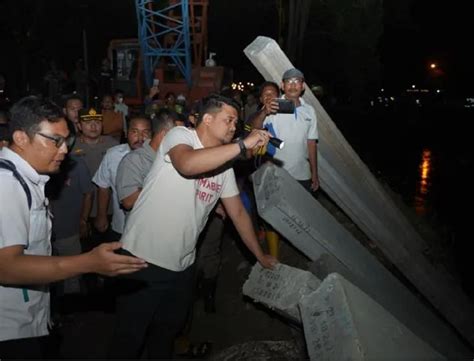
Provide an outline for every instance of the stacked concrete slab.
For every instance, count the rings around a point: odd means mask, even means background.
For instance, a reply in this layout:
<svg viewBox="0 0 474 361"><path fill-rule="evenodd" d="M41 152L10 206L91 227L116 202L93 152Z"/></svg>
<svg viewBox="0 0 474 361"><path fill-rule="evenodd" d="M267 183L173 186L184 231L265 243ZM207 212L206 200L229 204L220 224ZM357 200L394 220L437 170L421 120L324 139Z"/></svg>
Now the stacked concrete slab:
<svg viewBox="0 0 474 361"><path fill-rule="evenodd" d="M444 360L445 358L417 336L371 298L338 274L333 273L326 278L315 292L301 298L300 307L308 353L312 361L369 360Z"/></svg>
<svg viewBox="0 0 474 361"><path fill-rule="evenodd" d="M244 284L243 289L243 293L256 301L264 304L268 307L276 310L285 315L293 321L301 323L298 304L302 297L315 291L320 284L320 280L311 273L279 263L273 270L265 269L258 262L252 269L248 279Z"/></svg>
<svg viewBox="0 0 474 361"><path fill-rule="evenodd" d="M444 355L460 358L471 354L468 349L448 325L436 315L414 295L394 276L347 230L315 199L308 194L306 190L283 169L272 164L268 163L258 169L252 176L259 215L310 259L314 261L324 258L331 258L347 278L390 312L402 323Z"/></svg>
<svg viewBox="0 0 474 361"><path fill-rule="evenodd" d="M470 343L474 346L474 309L472 303L463 292L458 282L442 269L435 268L426 258L422 252L428 247L423 240L347 142L313 94L307 89L303 99L315 108L318 118L318 128L320 136L318 148L318 163L321 186L331 198L372 241L418 290ZM282 73L293 66L274 40L266 37L258 37L243 51L266 80L280 82ZM287 222L286 227L293 227L292 233L306 234L306 229L314 220L300 222L301 218L290 212L282 221ZM314 241L312 245L304 245L306 254L322 254L325 246ZM335 237L326 238L327 243L335 242ZM313 235L319 231L317 227L313 227ZM334 253L336 260L341 258L340 254Z"/></svg>

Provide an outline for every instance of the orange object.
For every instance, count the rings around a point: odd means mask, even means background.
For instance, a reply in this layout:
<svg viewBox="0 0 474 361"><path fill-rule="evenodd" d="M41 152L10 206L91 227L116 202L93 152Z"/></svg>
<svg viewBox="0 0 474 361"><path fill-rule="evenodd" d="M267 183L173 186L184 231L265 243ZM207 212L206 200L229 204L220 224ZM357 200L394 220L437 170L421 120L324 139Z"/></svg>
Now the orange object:
<svg viewBox="0 0 474 361"><path fill-rule="evenodd" d="M266 237L268 248L269 254L278 259L279 257L279 253L280 243L279 236L276 232L272 231L267 231L266 233Z"/></svg>

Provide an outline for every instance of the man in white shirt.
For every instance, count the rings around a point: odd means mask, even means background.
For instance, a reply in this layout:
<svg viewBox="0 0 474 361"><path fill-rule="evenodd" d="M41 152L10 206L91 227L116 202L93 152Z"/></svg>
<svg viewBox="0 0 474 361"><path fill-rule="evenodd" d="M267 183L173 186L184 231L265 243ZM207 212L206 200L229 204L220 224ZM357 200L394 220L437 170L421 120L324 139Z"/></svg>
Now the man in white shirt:
<svg viewBox="0 0 474 361"><path fill-rule="evenodd" d="M49 178L47 174L58 172L60 165L74 140L69 134L69 130L62 110L53 103L31 96L22 99L12 107L10 125L12 142L10 148L0 150L0 204L9 206L0 207L0 355L1 359L18 358L42 358L42 345L48 332L50 298L47 284L85 273L93 272L109 275L123 274L133 272L146 266L144 261L137 258L119 256L113 252L122 246L118 242L102 245L89 252L75 256L51 257L51 221L48 209L48 201L44 193L44 187Z"/></svg>
<svg viewBox="0 0 474 361"><path fill-rule="evenodd" d="M271 145L268 146L268 153L280 162L285 170L309 191L316 191L319 187L319 181L317 165L317 145L318 135L316 114L313 107L305 102L301 97L305 88L304 75L300 70L294 68L286 70L282 77L281 87L284 93L283 98L292 101L295 106L294 112L290 114L280 113L275 98L279 95L276 91L271 95L274 86L263 86L261 93L262 108L251 120L253 128L259 128L266 127L274 136L284 141L285 145L283 149L276 148Z"/></svg>
<svg viewBox="0 0 474 361"><path fill-rule="evenodd" d="M127 134L127 143L118 145L108 149L99 167L92 180L98 187L98 201L97 216L95 220L95 228L100 232L106 232L109 227L109 222L107 214L111 191L112 191L112 199L113 211L110 236L108 240L118 240L122 234L125 222L125 214L121 207L116 188L116 178L118 166L125 155L131 151L142 147L145 140L149 139L151 135L151 125L149 119L142 117L136 117L131 119L129 128Z"/></svg>
<svg viewBox="0 0 474 361"><path fill-rule="evenodd" d="M109 354L110 358L136 358L140 356L142 347L146 345L149 358L168 358L172 356L174 338L184 323L191 303L196 243L199 235L206 223L209 214L220 199L245 244L263 266L270 268L276 263L276 259L264 253L259 244L250 218L241 202L233 170L228 163L238 156L255 147L265 145L269 139L269 132L262 130L254 130L244 139L236 143L231 143L235 133L239 108L231 99L219 96L212 96L203 100L203 105L196 129L177 127L170 130L159 147L158 154L146 179L144 187L129 216L122 239L125 252L146 259L150 265L146 272L140 272L130 281L134 288L117 299L117 323Z"/></svg>

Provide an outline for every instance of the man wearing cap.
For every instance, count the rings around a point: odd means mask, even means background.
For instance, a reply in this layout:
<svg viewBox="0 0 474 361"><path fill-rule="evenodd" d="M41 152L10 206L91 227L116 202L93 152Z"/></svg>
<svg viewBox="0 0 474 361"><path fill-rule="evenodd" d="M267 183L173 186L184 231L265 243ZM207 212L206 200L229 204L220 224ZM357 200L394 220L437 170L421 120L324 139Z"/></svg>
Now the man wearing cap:
<svg viewBox="0 0 474 361"><path fill-rule="evenodd" d="M118 141L109 136L101 135L102 131L102 114L93 108L81 109L79 113L79 123L78 123L81 134L77 140L71 152L75 156L82 157L84 160L91 176L95 174L104 156L108 149L118 144ZM88 224L93 224L93 221L97 214L97 194L95 194L91 211L88 217L92 218ZM89 245L83 245L83 249L87 250L92 247ZM85 222L89 220L83 218L80 222Z"/></svg>
<svg viewBox="0 0 474 361"><path fill-rule="evenodd" d="M302 72L295 68L291 68L283 74L281 86L283 93L282 99L292 100L295 105L295 111L291 114L286 114L278 113L278 104L275 99L266 98L262 108L251 121L253 128L267 128L272 135L285 141L285 147L282 149L278 149L269 144L268 149L269 154L282 163L282 167L301 184L307 189L314 192L319 188L319 180L317 166L317 145L318 135L316 114L313 107L305 102L301 97L305 87L304 76Z"/></svg>

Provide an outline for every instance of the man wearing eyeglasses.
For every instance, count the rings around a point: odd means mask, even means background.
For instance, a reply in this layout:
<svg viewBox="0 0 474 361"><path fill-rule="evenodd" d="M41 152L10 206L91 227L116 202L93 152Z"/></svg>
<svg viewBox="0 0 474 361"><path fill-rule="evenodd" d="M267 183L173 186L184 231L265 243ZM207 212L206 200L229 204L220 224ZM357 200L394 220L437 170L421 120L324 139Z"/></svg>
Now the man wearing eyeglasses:
<svg viewBox="0 0 474 361"><path fill-rule="evenodd" d="M48 331L50 300L47 284L85 273L93 272L108 275L127 274L146 267L145 262L137 258L121 256L113 252L122 246L119 242L102 245L87 253L76 256L51 257L51 222L47 199L44 193L45 184L49 179L48 175L58 171L73 140L69 135L69 130L62 110L53 103L31 96L22 99L12 107L10 124L12 142L9 148L5 148L0 151L0 160L3 165L0 169L0 204L7 205L0 208L0 355L2 359L19 358L42 358L42 351Z"/></svg>
<svg viewBox="0 0 474 361"><path fill-rule="evenodd" d="M294 67L284 72L281 84L283 94L282 98L290 100L295 104L295 111L290 114L280 113L276 99L269 98L265 101L262 108L251 121L254 128L261 128L266 127L272 135L285 141L284 149L278 149L269 144L268 152L281 162L284 169L294 178L307 189L314 192L319 188L319 181L317 165L317 145L318 135L316 114L313 107L305 102L301 97L305 88L304 74Z"/></svg>

